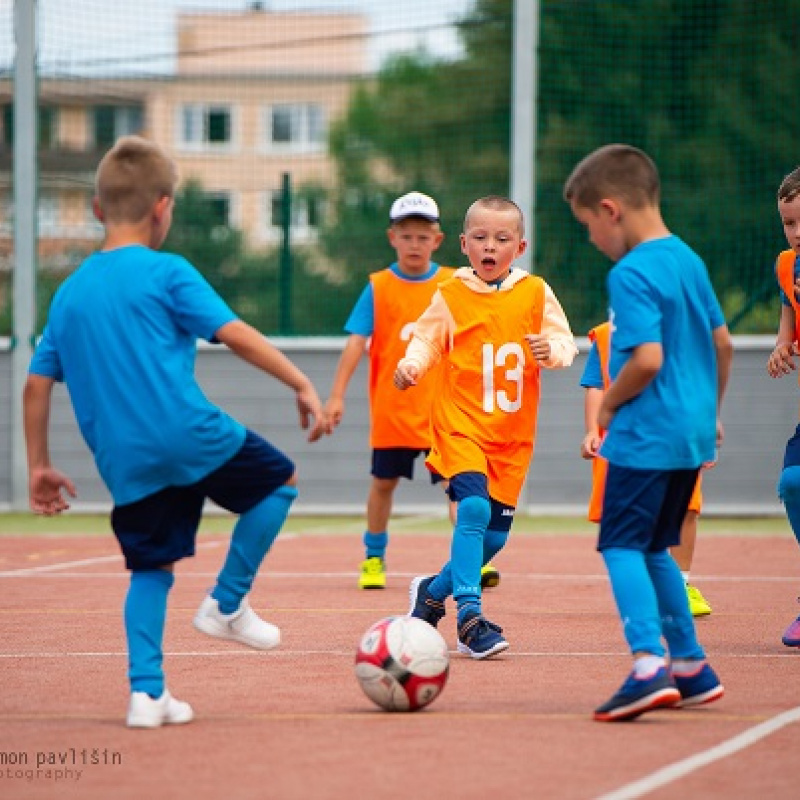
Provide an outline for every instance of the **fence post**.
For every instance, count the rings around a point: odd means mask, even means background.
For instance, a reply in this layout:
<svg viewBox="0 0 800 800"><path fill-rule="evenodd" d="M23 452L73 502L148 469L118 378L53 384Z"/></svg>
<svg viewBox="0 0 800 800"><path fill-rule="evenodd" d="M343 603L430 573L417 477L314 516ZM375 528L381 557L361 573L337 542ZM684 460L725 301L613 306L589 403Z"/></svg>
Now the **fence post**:
<svg viewBox="0 0 800 800"><path fill-rule="evenodd" d="M280 331L284 336L293 333L292 310L292 263L290 238L291 224L291 179L289 173L282 173L281 217L282 237L281 243L280 264Z"/></svg>

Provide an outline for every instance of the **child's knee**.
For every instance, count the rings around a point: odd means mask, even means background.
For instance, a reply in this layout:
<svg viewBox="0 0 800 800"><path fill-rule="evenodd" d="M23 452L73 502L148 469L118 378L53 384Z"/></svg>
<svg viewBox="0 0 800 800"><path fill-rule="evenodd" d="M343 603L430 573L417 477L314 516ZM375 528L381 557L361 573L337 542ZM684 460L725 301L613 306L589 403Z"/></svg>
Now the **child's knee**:
<svg viewBox="0 0 800 800"><path fill-rule="evenodd" d="M780 478L778 488L778 495L782 502L787 505L796 505L800 504L800 466L791 466L783 469Z"/></svg>
<svg viewBox="0 0 800 800"><path fill-rule="evenodd" d="M459 501L457 513L457 524L472 527L478 527L485 530L487 527L491 518L491 505L488 499L476 495L472 495Z"/></svg>

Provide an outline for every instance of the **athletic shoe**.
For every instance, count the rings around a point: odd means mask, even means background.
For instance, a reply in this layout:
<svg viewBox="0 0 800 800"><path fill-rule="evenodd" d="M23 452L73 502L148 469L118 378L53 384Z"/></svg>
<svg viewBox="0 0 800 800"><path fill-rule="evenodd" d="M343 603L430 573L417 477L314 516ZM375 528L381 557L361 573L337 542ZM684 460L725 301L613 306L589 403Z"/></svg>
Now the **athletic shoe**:
<svg viewBox="0 0 800 800"><path fill-rule="evenodd" d="M499 653L507 649L510 644L501 636L502 628L494 623L487 620L482 616L476 614L468 617L459 625L457 650L475 659L484 659Z"/></svg>
<svg viewBox="0 0 800 800"><path fill-rule="evenodd" d="M684 707L709 703L721 698L724 693L724 688L720 682L718 677L708 663L700 661L701 665L694 673L687 675L673 675L675 683L681 695L681 700L676 704L680 707Z"/></svg>
<svg viewBox="0 0 800 800"><path fill-rule="evenodd" d="M686 584L686 590L690 611L693 617L698 617L712 614L712 609L698 588L690 584Z"/></svg>
<svg viewBox="0 0 800 800"><path fill-rule="evenodd" d="M194 626L199 630L213 637L232 640L260 650L268 650L280 645L281 636L279 628L263 620L252 610L246 597L242 599L239 609L231 614L220 613L218 601L209 595L203 601L194 619Z"/></svg>
<svg viewBox="0 0 800 800"><path fill-rule="evenodd" d="M800 616L792 622L783 634L782 641L785 646L790 647L800 647Z"/></svg>
<svg viewBox="0 0 800 800"><path fill-rule="evenodd" d="M370 557L363 561L361 565L361 573L359 579L358 585L360 589L384 589L386 586L386 581L385 564L383 559L379 557Z"/></svg>
<svg viewBox="0 0 800 800"><path fill-rule="evenodd" d="M644 713L661 707L674 706L681 700L681 694L666 667L662 667L648 678L637 678L634 671L630 674L622 686L612 698L594 711L594 719L600 721L621 721L633 719Z"/></svg>
<svg viewBox="0 0 800 800"><path fill-rule="evenodd" d="M165 689L160 698L154 699L144 692L132 692L127 717L127 726L133 728L157 728L165 724L184 724L192 721L194 715L191 706L187 703L177 700L170 695L169 691Z"/></svg>
<svg viewBox="0 0 800 800"><path fill-rule="evenodd" d="M499 571L490 563L488 563L481 568L481 588L493 588L499 585L501 577Z"/></svg>
<svg viewBox="0 0 800 800"><path fill-rule="evenodd" d="M409 616L419 618L435 627L445 615L445 602L435 599L428 593L428 587L436 576L428 577L417 577L412 580L409 591L410 599Z"/></svg>

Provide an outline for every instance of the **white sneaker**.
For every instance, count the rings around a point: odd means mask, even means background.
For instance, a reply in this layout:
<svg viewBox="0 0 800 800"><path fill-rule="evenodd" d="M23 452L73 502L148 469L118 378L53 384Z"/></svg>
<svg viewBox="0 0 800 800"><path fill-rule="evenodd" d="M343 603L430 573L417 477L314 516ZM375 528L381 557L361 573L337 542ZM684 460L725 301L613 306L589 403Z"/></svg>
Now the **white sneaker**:
<svg viewBox="0 0 800 800"><path fill-rule="evenodd" d="M133 728L157 728L164 724L184 724L192 721L194 714L192 708L188 703L177 700L165 689L160 698L154 699L144 692L132 692L127 717L127 726Z"/></svg>
<svg viewBox="0 0 800 800"><path fill-rule="evenodd" d="M218 601L209 595L202 602L194 619L194 626L199 630L213 637L233 640L257 649L266 650L279 646L281 639L281 634L279 628L263 620L252 610L246 597L241 602L239 609L231 614L220 613Z"/></svg>

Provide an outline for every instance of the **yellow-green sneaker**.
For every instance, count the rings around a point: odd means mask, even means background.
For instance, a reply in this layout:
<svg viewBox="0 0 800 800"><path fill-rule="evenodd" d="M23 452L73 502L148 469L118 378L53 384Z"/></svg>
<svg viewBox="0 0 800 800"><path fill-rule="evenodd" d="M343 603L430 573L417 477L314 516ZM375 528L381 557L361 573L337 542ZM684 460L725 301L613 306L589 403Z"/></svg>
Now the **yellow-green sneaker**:
<svg viewBox="0 0 800 800"><path fill-rule="evenodd" d="M709 615L712 613L712 608L703 596L699 589L689 584L685 584L690 611L693 617Z"/></svg>
<svg viewBox="0 0 800 800"><path fill-rule="evenodd" d="M499 571L490 563L488 563L481 568L481 588L492 588L499 585L501 577Z"/></svg>
<svg viewBox="0 0 800 800"><path fill-rule="evenodd" d="M361 565L361 572L358 584L360 589L384 589L386 586L386 580L385 565L383 559L379 557L370 557L363 561Z"/></svg>

